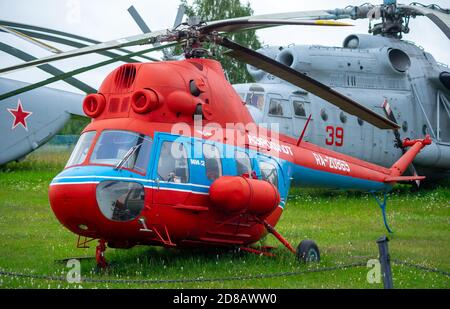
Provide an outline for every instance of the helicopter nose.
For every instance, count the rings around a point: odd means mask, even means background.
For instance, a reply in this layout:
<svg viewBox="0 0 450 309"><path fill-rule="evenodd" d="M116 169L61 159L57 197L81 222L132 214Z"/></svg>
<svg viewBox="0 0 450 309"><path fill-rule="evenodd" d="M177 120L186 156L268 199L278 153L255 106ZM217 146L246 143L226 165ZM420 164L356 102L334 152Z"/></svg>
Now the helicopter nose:
<svg viewBox="0 0 450 309"><path fill-rule="evenodd" d="M51 184L49 190L49 199L52 210L59 221L68 229L78 235L94 238L99 238L98 219L98 215L96 199L96 184L90 184Z"/></svg>
<svg viewBox="0 0 450 309"><path fill-rule="evenodd" d="M97 176L98 180L91 177L69 175L63 172L62 176L57 176L50 185L49 192L49 198L52 209L55 215L60 222L71 231L79 235L94 238L126 238L142 228L142 224L138 220L140 216L144 215L145 203L145 188L143 184L131 181L123 181L116 179L111 179L107 176ZM77 172L79 173L84 168L78 168Z"/></svg>

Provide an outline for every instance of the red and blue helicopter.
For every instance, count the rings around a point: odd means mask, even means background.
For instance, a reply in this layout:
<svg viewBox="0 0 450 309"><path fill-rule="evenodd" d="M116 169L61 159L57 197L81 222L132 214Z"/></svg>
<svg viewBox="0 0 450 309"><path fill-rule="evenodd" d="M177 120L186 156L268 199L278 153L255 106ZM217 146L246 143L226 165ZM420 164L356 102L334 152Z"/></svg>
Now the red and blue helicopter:
<svg viewBox="0 0 450 309"><path fill-rule="evenodd" d="M396 124L306 75L224 37L223 33L281 25L345 25L338 22L300 20L290 13L261 17L248 17L208 23L185 24L175 29L155 32L91 46L29 62L19 67L32 66L98 51L140 44L175 43L184 45L186 60L128 64L121 66L108 75L97 93L88 95L83 102L83 110L93 120L84 130L65 168L50 184L49 195L52 210L63 225L79 236L78 245L83 246L93 240L99 240L96 256L98 265L105 268L107 264L104 254L106 247L129 248L138 245L173 247L238 247L244 250L270 255L265 249L257 249L250 247L268 233L272 234L302 261L320 260L318 246L311 240L303 240L296 249L275 230L287 201L289 188L293 185L384 193L385 201L379 201L387 229L385 212L386 196L396 182L418 180L424 177L402 175L421 149L432 142L428 136L420 140L405 140L402 145L410 148L391 168L385 168L305 142L302 137L298 140L256 125L242 100L227 80L219 61L204 58L210 52L204 48L204 43L211 43L228 48L227 54L285 80L382 129L398 129Z"/></svg>

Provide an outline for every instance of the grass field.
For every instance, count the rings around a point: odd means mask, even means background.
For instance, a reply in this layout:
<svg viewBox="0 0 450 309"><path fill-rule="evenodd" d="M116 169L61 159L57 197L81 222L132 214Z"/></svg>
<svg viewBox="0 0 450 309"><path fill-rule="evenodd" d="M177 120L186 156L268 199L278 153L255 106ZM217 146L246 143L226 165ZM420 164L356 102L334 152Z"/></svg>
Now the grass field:
<svg viewBox="0 0 450 309"><path fill-rule="evenodd" d="M163 279L216 278L289 272L327 267L369 260L378 256L376 239L385 233L379 209L372 197L364 194L293 189L284 214L277 228L294 245L306 238L314 239L321 249L322 261L317 265L300 265L271 235L264 240L264 244L277 246L276 257L263 257L241 252L217 250L202 251L198 250L186 251L144 247L137 247L130 250L107 249L106 255L112 266L107 273L97 273L93 259L82 261L82 276L100 279ZM63 167L68 155L67 151L51 152L42 149L20 163L14 163L0 168L0 270L33 274L64 276L68 270L65 264L57 261L68 257L94 256L96 249L75 249L76 237L60 225L51 211L47 197L48 183ZM447 186L412 194L407 187L399 187L389 196L388 217L394 232L389 243L392 258L450 272L450 190ZM382 288L382 284L369 284L366 279L368 268L358 267L343 270L261 279L209 282L149 284L93 283L70 284L66 282L0 276L0 288L134 288L138 287L153 288ZM449 276L393 264L394 288L450 288Z"/></svg>

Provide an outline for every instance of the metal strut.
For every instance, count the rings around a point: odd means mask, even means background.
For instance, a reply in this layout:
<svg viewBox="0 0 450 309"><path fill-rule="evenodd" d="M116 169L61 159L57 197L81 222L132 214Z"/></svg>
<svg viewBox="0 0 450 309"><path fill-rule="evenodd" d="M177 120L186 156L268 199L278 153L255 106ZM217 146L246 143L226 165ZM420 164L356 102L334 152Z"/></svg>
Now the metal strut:
<svg viewBox="0 0 450 309"><path fill-rule="evenodd" d="M271 247L262 247L261 249L257 249L249 247L241 246L239 249L243 251L259 255L262 255L270 257L274 257L275 255L269 251L273 248Z"/></svg>
<svg viewBox="0 0 450 309"><path fill-rule="evenodd" d="M282 235L277 232L274 227L270 225L267 221L263 220L261 222L269 233L273 234L281 243L293 253L296 254L296 251L288 241L282 237Z"/></svg>
<svg viewBox="0 0 450 309"><path fill-rule="evenodd" d="M384 199L383 199L382 203L378 198L374 192L371 192L379 206L381 208L383 219L384 224L388 232L392 234L393 232L390 228L387 221L386 209L387 203L387 194L385 191L383 194Z"/></svg>
<svg viewBox="0 0 450 309"><path fill-rule="evenodd" d="M91 238L84 236L78 235L77 246L77 248L84 249L91 248L88 246L88 242L89 243L96 240L96 238Z"/></svg>
<svg viewBox="0 0 450 309"><path fill-rule="evenodd" d="M96 260L97 264L100 269L105 269L108 267L108 263L105 258L104 253L106 250L106 241L102 239L100 239L98 244L96 248Z"/></svg>

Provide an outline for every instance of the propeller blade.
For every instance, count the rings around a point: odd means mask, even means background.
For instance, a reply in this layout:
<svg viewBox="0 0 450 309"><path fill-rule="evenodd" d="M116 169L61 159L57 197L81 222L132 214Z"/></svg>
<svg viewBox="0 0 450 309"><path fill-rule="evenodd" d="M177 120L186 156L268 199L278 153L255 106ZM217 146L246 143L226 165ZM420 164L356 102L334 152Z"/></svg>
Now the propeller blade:
<svg viewBox="0 0 450 309"><path fill-rule="evenodd" d="M338 107L342 110L348 113L356 116L381 129L396 129L400 127L397 124L374 112L370 109L358 103L325 85L281 63L257 52L240 45L225 38L215 43L230 49L226 54L238 60L242 61L265 71L307 91L325 100Z"/></svg>
<svg viewBox="0 0 450 309"><path fill-rule="evenodd" d="M433 9L428 7L415 5L399 5L399 9L406 10L414 15L422 15L427 17L440 28L443 33L450 39L450 14L448 13L450 10L446 10L442 9L441 11Z"/></svg>
<svg viewBox="0 0 450 309"><path fill-rule="evenodd" d="M128 8L128 11L132 17L143 33L150 33L151 31L141 16L137 11L133 5Z"/></svg>
<svg viewBox="0 0 450 309"><path fill-rule="evenodd" d="M305 20L283 19L258 19L253 17L251 18L247 18L228 20L212 22L205 26L199 28L204 33L208 33L213 31L224 32L233 32L246 30L259 29L270 27L288 25L297 25L320 26L354 26L351 24L337 21L325 20Z"/></svg>
<svg viewBox="0 0 450 309"><path fill-rule="evenodd" d="M42 58L27 62L0 69L0 74L26 68L34 67L43 64L56 61L75 57L79 56L122 47L132 46L139 45L148 44L151 39L162 35L167 34L167 30L162 30L160 31L137 35L115 40L110 41L81 48Z"/></svg>
<svg viewBox="0 0 450 309"><path fill-rule="evenodd" d="M75 70L59 75L53 77L43 81L29 85L25 87L14 90L10 92L6 93L0 95L0 101L19 94L53 83L58 81L63 80L82 73L104 66L111 64L115 62L122 61L128 58L137 56L162 49L163 48L173 47L179 44L177 43L172 43L163 46L155 47L125 55L114 58Z"/></svg>
<svg viewBox="0 0 450 309"><path fill-rule="evenodd" d="M25 34L17 30L9 28L9 27L2 25L0 25L0 30L2 30L5 32L9 33L26 41L42 48L53 53L61 53L62 51L52 46L40 41Z"/></svg>

